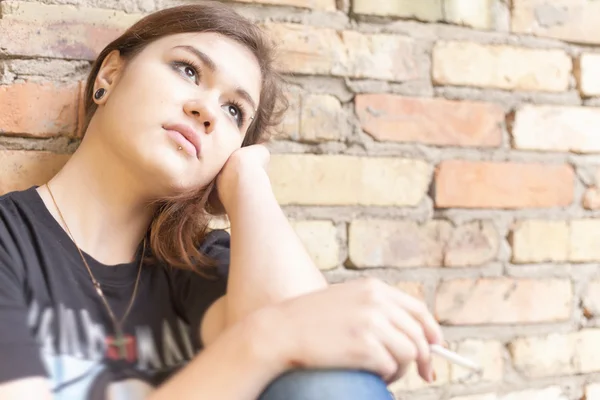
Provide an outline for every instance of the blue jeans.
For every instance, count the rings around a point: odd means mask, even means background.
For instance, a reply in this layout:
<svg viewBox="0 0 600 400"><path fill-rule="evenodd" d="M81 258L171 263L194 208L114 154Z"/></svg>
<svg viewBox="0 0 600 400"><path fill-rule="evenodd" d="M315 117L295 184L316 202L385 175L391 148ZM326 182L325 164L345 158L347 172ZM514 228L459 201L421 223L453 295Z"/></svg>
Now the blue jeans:
<svg viewBox="0 0 600 400"><path fill-rule="evenodd" d="M393 400L394 398L388 390L384 381L378 376L368 372L343 370L295 370L282 375L274 380L265 390L258 400Z"/></svg>

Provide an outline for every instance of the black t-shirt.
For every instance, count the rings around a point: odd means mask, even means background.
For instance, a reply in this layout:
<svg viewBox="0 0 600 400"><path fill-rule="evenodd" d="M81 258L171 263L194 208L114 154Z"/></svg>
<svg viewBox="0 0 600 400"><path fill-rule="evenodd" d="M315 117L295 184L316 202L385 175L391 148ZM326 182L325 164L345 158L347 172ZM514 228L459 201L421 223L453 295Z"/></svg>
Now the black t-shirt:
<svg viewBox="0 0 600 400"><path fill-rule="evenodd" d="M123 328L127 341L125 361L115 356L113 323L93 285L88 272L74 243L50 213L34 187L26 190L11 192L0 197L0 383L32 376L47 376L56 399L140 399L189 361L202 347L199 336L199 324L206 310L217 298L225 294L229 259L229 234L221 230L212 231L201 246L201 251L219 262L214 281L195 273L158 264L142 266L137 296ZM116 317L120 319L129 303L138 271L141 245L136 260L130 263L113 266L104 265L84 253L89 266L100 284Z"/></svg>

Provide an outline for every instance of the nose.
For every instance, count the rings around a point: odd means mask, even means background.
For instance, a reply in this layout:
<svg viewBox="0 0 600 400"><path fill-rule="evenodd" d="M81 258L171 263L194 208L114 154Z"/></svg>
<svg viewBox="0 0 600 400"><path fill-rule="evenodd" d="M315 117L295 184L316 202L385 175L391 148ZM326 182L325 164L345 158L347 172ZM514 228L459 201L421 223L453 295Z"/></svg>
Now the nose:
<svg viewBox="0 0 600 400"><path fill-rule="evenodd" d="M217 118L216 119L216 114L212 107L208 103L208 101L201 101L193 100L195 101L190 101L185 104L184 109L185 113L196 121L204 126L205 133L209 134L214 131Z"/></svg>

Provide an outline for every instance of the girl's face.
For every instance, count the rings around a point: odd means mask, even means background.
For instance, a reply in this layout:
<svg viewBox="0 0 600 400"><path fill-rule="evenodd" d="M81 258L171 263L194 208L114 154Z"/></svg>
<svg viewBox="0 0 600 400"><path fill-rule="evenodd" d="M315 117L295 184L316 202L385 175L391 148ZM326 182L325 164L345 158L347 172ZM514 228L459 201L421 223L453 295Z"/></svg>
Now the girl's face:
<svg viewBox="0 0 600 400"><path fill-rule="evenodd" d="M204 186L214 179L232 153L240 147L260 101L261 73L258 62L250 50L236 41L215 33L186 33L164 37L150 44L125 66L116 51L108 56L98 74L95 90L102 87L107 90L92 121L102 134L97 140L105 144L107 148L126 164L127 170L154 185L159 192L171 194Z"/></svg>

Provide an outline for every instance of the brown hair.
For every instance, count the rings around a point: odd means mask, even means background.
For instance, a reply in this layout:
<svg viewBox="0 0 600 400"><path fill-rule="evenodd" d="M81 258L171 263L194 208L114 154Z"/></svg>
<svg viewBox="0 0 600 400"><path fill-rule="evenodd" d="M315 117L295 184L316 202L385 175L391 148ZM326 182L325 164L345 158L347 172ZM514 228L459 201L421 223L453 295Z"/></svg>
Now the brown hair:
<svg viewBox="0 0 600 400"><path fill-rule="evenodd" d="M278 125L288 105L282 90L282 81L274 66L274 47L258 26L239 15L230 7L215 1L200 1L192 4L169 8L158 11L142 18L119 37L105 47L94 62L87 80L84 97L85 117L83 128L84 133L98 106L93 100L94 82L105 57L116 49L127 62L138 54L149 44L162 37L174 34L197 32L214 32L228 37L247 47L257 58L262 74L261 100L252 123L249 127L242 146L254 144L266 140L274 127ZM181 194L157 201L157 210L149 229L150 245L152 249L152 256L173 267L190 268L202 273L201 268L213 265L212 261L197 249L206 236L212 216L223 214L224 210L218 198L214 179L208 186L189 193Z"/></svg>

